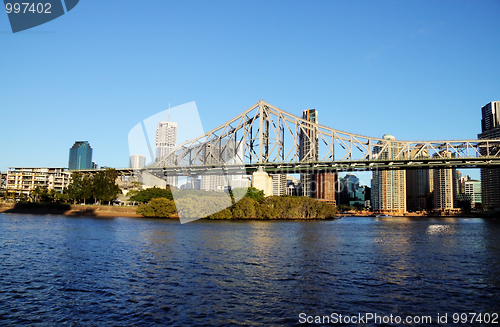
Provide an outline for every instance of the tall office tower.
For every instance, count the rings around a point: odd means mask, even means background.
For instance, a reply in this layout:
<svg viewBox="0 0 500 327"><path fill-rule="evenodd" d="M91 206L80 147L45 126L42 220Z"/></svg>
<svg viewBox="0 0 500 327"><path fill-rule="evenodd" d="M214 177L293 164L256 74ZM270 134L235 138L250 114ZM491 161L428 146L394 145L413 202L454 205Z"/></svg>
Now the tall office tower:
<svg viewBox="0 0 500 327"><path fill-rule="evenodd" d="M328 203L336 205L336 194L335 189L337 177L337 174L333 173L324 172L320 172L313 175L312 186L312 197L319 200L323 200Z"/></svg>
<svg viewBox="0 0 500 327"><path fill-rule="evenodd" d="M407 203L407 211L418 211L432 209L432 188L433 183L431 183L432 178L432 170L428 169L412 169L406 171L406 181ZM426 149L422 150L423 144L418 144L415 149L410 151L410 156L420 159L428 158L428 150Z"/></svg>
<svg viewBox="0 0 500 327"><path fill-rule="evenodd" d="M444 211L448 211L454 209L456 206L456 193L457 187L456 168L450 168L437 168L433 169L434 189L434 209ZM439 153L445 157L450 158L454 156L450 151L444 150ZM433 157L440 157L437 153Z"/></svg>
<svg viewBox="0 0 500 327"><path fill-rule="evenodd" d="M318 161L319 156L318 149L318 136L315 128L308 124L304 125L311 127L301 130L299 138L300 139L299 158L300 161ZM312 197L313 195L311 186L311 182L314 178L313 173L301 173L301 183L303 192L303 196ZM314 109L308 109L303 112L303 119L314 123L318 123L318 112Z"/></svg>
<svg viewBox="0 0 500 327"><path fill-rule="evenodd" d="M146 164L146 160L145 156L139 155L131 155L130 158L130 168L137 169L144 168Z"/></svg>
<svg viewBox="0 0 500 327"><path fill-rule="evenodd" d="M92 157L92 149L88 141L76 141L69 151L69 155L68 170L76 170L91 169L93 168Z"/></svg>
<svg viewBox="0 0 500 327"><path fill-rule="evenodd" d="M157 124L156 139L156 162L162 161L164 166L170 166L175 165L175 154L173 154L176 145L177 131L177 123L168 121L162 121ZM167 184L171 186L177 187L177 176L167 176Z"/></svg>
<svg viewBox="0 0 500 327"><path fill-rule="evenodd" d="M371 196L372 200L371 202L373 210L400 214L406 212L406 174L405 170L398 170L377 170L373 171ZM379 155L380 160L395 158L403 146L400 142L395 141L395 137L386 133L383 137L384 140L390 141L387 148L382 151L383 147L374 147L373 153Z"/></svg>
<svg viewBox="0 0 500 327"><path fill-rule="evenodd" d="M344 205L349 205L350 201L354 200L357 191L359 187L359 179L356 175L352 174L348 174L341 179L342 186L341 184L340 188L340 192L338 196L339 196L339 204Z"/></svg>
<svg viewBox="0 0 500 327"><path fill-rule="evenodd" d="M271 195L278 196L285 195L287 190L287 175L285 174L269 174L272 179L273 190L273 194Z"/></svg>
<svg viewBox="0 0 500 327"><path fill-rule="evenodd" d="M485 168L481 168L481 181L482 203L487 207L500 207L500 169L495 167L489 167ZM481 119L482 130L478 137L480 139L500 139L500 101L493 101L482 107L482 121ZM481 155L487 155L486 149L482 149ZM499 149L490 149L490 152L495 152Z"/></svg>

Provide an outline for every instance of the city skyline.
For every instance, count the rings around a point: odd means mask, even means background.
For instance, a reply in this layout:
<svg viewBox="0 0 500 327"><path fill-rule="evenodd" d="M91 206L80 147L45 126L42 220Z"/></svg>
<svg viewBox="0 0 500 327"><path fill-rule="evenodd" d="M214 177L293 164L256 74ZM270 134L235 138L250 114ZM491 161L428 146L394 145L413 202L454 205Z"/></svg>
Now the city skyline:
<svg viewBox="0 0 500 327"><path fill-rule="evenodd" d="M499 2L489 1L473 4L463 1L433 3L380 2L375 8L371 3L320 2L308 4L297 2L255 2L248 4L214 2L210 4L199 3L196 8L182 3L156 3L156 13L169 13L169 19L141 8L121 7L111 19L93 15L94 10L113 12L118 2L87 1L72 10L72 14L28 31L14 34L0 33L5 50L0 55L3 75L0 105L6 124L0 132L0 172L11 166L59 167L67 164L67 140L87 139L94 148L94 161L104 166L125 168L128 164L127 133L142 118L166 109L168 102L177 105L196 100L203 123L207 131L223 122L222 116L231 117L259 99L264 99L296 115L309 107L321 111L322 124L338 129L373 137L389 133L400 139L475 139L480 131L480 108L491 101L497 100L500 83L495 77L500 65L496 59L500 34L493 21L483 19L492 12L499 12ZM49 140L50 152L30 141L41 138ZM267 50L257 55L249 49L251 44L260 44ZM7 16L0 20L0 31L10 31ZM265 70L267 79L257 81L256 74ZM31 118L22 122L15 117L20 113ZM193 22L188 28L184 23L187 16ZM20 96L21 89L29 96ZM229 49L222 54L218 49Z"/></svg>

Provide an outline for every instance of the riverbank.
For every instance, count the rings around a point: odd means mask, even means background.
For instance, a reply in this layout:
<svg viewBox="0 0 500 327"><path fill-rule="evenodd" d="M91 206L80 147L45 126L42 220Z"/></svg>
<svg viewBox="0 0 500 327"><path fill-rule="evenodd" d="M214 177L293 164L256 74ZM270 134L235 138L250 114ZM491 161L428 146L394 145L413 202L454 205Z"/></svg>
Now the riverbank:
<svg viewBox="0 0 500 327"><path fill-rule="evenodd" d="M475 211L477 212L470 212L438 213L433 212L425 213L416 213L394 214L390 214L384 217L412 218L468 218L472 217L483 218L495 218L499 216L497 212L489 212L485 211L481 212ZM356 213L348 212L346 213L338 213L338 217L372 217L376 218L380 214L371 212L366 212Z"/></svg>
<svg viewBox="0 0 500 327"><path fill-rule="evenodd" d="M137 207L133 206L81 205L57 204L21 203L22 204L4 203L0 203L0 213L18 213L48 215L59 215L79 217L126 217L145 218L141 215L136 213ZM498 215L489 214L485 212L476 212L472 213L456 213L452 215L444 215L408 213L404 215L394 215L391 217L416 218L458 218L469 217L488 218L495 217ZM359 213L338 213L334 219L345 217L375 217L374 212L363 212ZM282 218L281 220L313 220L315 219L293 218ZM276 219L266 219L252 218L256 220L278 220ZM234 218L232 219L249 220L246 218ZM178 219L178 217L173 217L169 219Z"/></svg>
<svg viewBox="0 0 500 327"><path fill-rule="evenodd" d="M122 207L120 206L109 206L87 205L52 204L24 203L17 204L9 203L0 203L0 213L14 213L37 214L45 215L50 214L57 214L67 216L79 216L102 217L142 217L142 215L137 214L136 211L137 207L129 206Z"/></svg>

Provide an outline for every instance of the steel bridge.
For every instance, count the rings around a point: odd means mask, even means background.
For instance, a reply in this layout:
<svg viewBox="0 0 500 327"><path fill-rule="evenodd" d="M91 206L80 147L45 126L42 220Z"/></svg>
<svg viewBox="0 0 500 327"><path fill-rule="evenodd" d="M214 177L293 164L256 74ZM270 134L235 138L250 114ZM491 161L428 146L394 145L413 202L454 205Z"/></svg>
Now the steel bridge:
<svg viewBox="0 0 500 327"><path fill-rule="evenodd" d="M180 144L167 156L147 167L150 172L179 175L187 175L240 172L243 168L249 174L260 169L270 173L298 173L308 171L351 171L384 169L408 169L450 167L462 167L466 168L491 167L500 165L500 140L485 140L405 141L392 138L374 138L346 132L321 125L291 114L264 101L260 100L242 113L216 128L200 136Z"/></svg>

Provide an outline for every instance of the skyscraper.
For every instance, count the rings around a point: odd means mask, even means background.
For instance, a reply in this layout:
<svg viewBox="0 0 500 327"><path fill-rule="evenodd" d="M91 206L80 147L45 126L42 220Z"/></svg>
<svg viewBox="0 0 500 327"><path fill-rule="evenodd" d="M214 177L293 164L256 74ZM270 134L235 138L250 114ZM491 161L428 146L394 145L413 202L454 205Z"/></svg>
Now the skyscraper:
<svg viewBox="0 0 500 327"><path fill-rule="evenodd" d="M359 179L356 175L348 173L345 177L341 179L341 185L339 185L339 205L350 205L350 201L354 200L356 196L356 192L359 187Z"/></svg>
<svg viewBox="0 0 500 327"><path fill-rule="evenodd" d="M432 198L431 194L433 190L433 169L411 169L406 171L406 181L407 203L407 209L410 211L418 211L432 209ZM417 154L416 158L423 159L429 157L427 149L422 149L423 145L419 144L416 148L410 151L410 155L413 157Z"/></svg>
<svg viewBox="0 0 500 327"><path fill-rule="evenodd" d="M456 193L457 187L456 168L449 167L451 168L437 168L433 169L434 193L434 209L442 211L450 211L456 207ZM449 151L445 150L440 153L443 157L451 158L454 155ZM433 157L437 157L439 156L436 152Z"/></svg>
<svg viewBox="0 0 500 327"><path fill-rule="evenodd" d="M166 121L162 121L157 124L156 139L156 161L160 161L165 160L165 165L167 166L170 164L175 164L172 158L168 158L175 148L176 144L177 130L177 123L173 122Z"/></svg>
<svg viewBox="0 0 500 327"><path fill-rule="evenodd" d="M373 171L371 201L373 210L394 213L406 213L406 171L402 169L400 170L377 170ZM401 143L396 141L393 135L385 134L383 137L384 140L390 141L387 147L382 151L383 147L374 147L373 154L380 154L379 159L380 160L395 158L400 151L402 147Z"/></svg>
<svg viewBox="0 0 500 327"><path fill-rule="evenodd" d="M94 168L92 162L92 149L88 141L78 141L70 148L69 155L68 170L77 170L90 169Z"/></svg>
<svg viewBox="0 0 500 327"><path fill-rule="evenodd" d="M304 125L310 128L301 129L300 136L300 140L299 159L301 162L306 161L318 161L319 156L318 149L318 136L314 127L308 124ZM314 193L311 187L311 182L314 178L313 173L308 172L306 173L301 173L301 183L303 192L303 196L313 197ZM303 112L303 119L314 123L318 123L318 112L314 109L308 109Z"/></svg>
<svg viewBox="0 0 500 327"><path fill-rule="evenodd" d="M176 145L177 131L177 123L168 121L162 121L157 124L156 139L156 162L162 161L164 166L168 166L175 165L175 154L173 154ZM166 176L168 185L177 187L177 176Z"/></svg>
<svg viewBox="0 0 500 327"><path fill-rule="evenodd" d="M328 172L320 172L312 175L312 188L311 192L313 198L325 201L331 204L336 205L336 198L335 200L336 194L335 190L336 184L337 174Z"/></svg>
<svg viewBox="0 0 500 327"><path fill-rule="evenodd" d="M482 203L487 207L500 207L500 169L495 167L488 167L484 168L481 168L481 181ZM482 121L481 119L482 132L478 136L479 139L500 139L500 101L495 101L489 103L482 107ZM486 149L482 149L482 155L486 155Z"/></svg>

